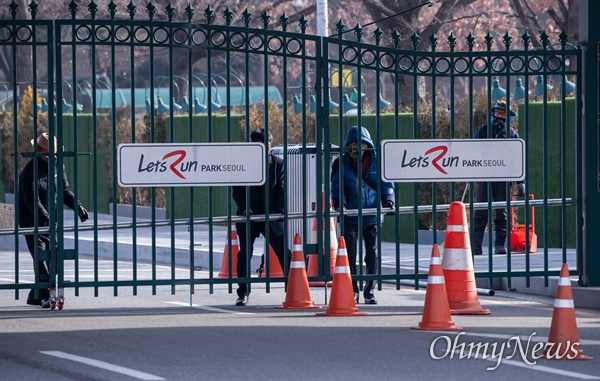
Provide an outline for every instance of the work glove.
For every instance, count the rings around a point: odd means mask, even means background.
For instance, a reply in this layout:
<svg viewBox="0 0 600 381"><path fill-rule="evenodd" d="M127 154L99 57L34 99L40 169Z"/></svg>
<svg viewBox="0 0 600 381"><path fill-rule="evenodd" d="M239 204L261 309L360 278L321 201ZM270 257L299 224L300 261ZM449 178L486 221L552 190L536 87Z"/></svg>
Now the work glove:
<svg viewBox="0 0 600 381"><path fill-rule="evenodd" d="M89 219L89 215L87 210L81 205L79 205L78 208L78 215L82 223L88 220Z"/></svg>
<svg viewBox="0 0 600 381"><path fill-rule="evenodd" d="M382 201L382 207L387 208L393 208L394 206L394 202L391 200L384 200L386 201Z"/></svg>
<svg viewBox="0 0 600 381"><path fill-rule="evenodd" d="M525 184L523 183L517 183L517 191L516 196L519 197L525 197Z"/></svg>

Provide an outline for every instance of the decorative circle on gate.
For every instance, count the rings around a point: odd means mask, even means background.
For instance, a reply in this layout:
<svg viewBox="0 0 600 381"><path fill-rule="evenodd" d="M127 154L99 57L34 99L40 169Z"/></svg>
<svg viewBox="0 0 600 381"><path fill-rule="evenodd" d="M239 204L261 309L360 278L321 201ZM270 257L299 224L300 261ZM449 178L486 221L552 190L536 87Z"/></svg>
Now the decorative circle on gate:
<svg viewBox="0 0 600 381"><path fill-rule="evenodd" d="M502 57L496 57L492 58L491 63L492 72L497 73L501 73L505 71L506 65L506 59Z"/></svg>
<svg viewBox="0 0 600 381"><path fill-rule="evenodd" d="M205 30L197 29L192 34L192 40L193 44L198 45L202 45L206 43L208 38Z"/></svg>
<svg viewBox="0 0 600 381"><path fill-rule="evenodd" d="M380 55L379 59L379 63L378 63L380 67L388 69L392 68L395 62L393 55L392 55L388 53L384 53Z"/></svg>
<svg viewBox="0 0 600 381"><path fill-rule="evenodd" d="M300 52L302 48L302 43L299 39L295 38L293 38L286 41L287 44L286 47L287 52L291 54L296 54Z"/></svg>
<svg viewBox="0 0 600 381"><path fill-rule="evenodd" d="M159 44L163 44L166 43L169 39L169 32L165 29L167 28L159 27L153 30L153 41Z"/></svg>
<svg viewBox="0 0 600 381"><path fill-rule="evenodd" d="M454 71L459 74L463 74L467 72L469 69L469 61L465 58L458 58L453 62Z"/></svg>
<svg viewBox="0 0 600 381"><path fill-rule="evenodd" d="M32 36L31 26L27 25L28 26L22 26L18 27L16 32L17 40L24 42L30 41Z"/></svg>
<svg viewBox="0 0 600 381"><path fill-rule="evenodd" d="M355 62L357 58L358 54L356 49L352 47L347 47L343 49L342 54L343 60L347 63Z"/></svg>
<svg viewBox="0 0 600 381"><path fill-rule="evenodd" d="M558 55L555 55L548 57L547 63L547 67L550 71L554 72L559 71L562 69L562 59Z"/></svg>
<svg viewBox="0 0 600 381"><path fill-rule="evenodd" d="M219 31L214 31L211 36L211 44L216 47L220 47L224 46L227 40L226 36L223 32Z"/></svg>
<svg viewBox="0 0 600 381"><path fill-rule="evenodd" d="M398 58L398 70L406 72L414 70L413 69L414 65L414 61L413 57L405 55Z"/></svg>
<svg viewBox="0 0 600 381"><path fill-rule="evenodd" d="M445 58L441 57L443 58L438 58L435 63L435 68L437 73L441 74L445 74L449 72L452 67L451 63L450 63L449 59Z"/></svg>
<svg viewBox="0 0 600 381"><path fill-rule="evenodd" d="M525 66L525 61L522 56L517 56L515 57L511 57L509 60L509 66L511 71L519 73L522 72L522 71Z"/></svg>
<svg viewBox="0 0 600 381"><path fill-rule="evenodd" d="M254 34L250 36L248 43L250 48L255 50L259 50L263 48L264 44L264 41L262 36L257 34Z"/></svg>
<svg viewBox="0 0 600 381"><path fill-rule="evenodd" d="M123 43L128 41L130 37L130 32L128 28L124 26L120 26L115 29L115 38L118 42L122 42Z"/></svg>
<svg viewBox="0 0 600 381"><path fill-rule="evenodd" d="M85 25L79 25L75 30L75 35L77 40L83 42L89 40L92 35L92 32L89 26Z"/></svg>
<svg viewBox="0 0 600 381"><path fill-rule="evenodd" d="M8 42L12 37L12 31L6 26L0 26L0 42Z"/></svg>
<svg viewBox="0 0 600 381"><path fill-rule="evenodd" d="M377 62L377 56L375 52L371 50L366 50L362 52L361 60L362 64L370 66Z"/></svg>
<svg viewBox="0 0 600 381"><path fill-rule="evenodd" d="M150 34L148 29L147 28L142 26L135 29L134 36L136 42L138 42L143 43L149 40L149 38Z"/></svg>
<svg viewBox="0 0 600 381"><path fill-rule="evenodd" d="M178 29L173 30L173 36L172 36L174 43L182 45L187 44L188 40L188 33L186 29L180 28L176 28Z"/></svg>
<svg viewBox="0 0 600 381"><path fill-rule="evenodd" d="M232 47L238 48L242 48L246 43L246 41L245 37L242 33L236 32L230 35L230 43Z"/></svg>
<svg viewBox="0 0 600 381"><path fill-rule="evenodd" d="M270 52L280 52L283 46L283 42L280 37L275 36L268 39L267 48Z"/></svg>
<svg viewBox="0 0 600 381"><path fill-rule="evenodd" d="M97 41L102 42L106 42L110 39L112 35L111 31L107 26L103 25L104 26L99 26L95 31L95 37Z"/></svg>
<svg viewBox="0 0 600 381"><path fill-rule="evenodd" d="M473 60L472 64L472 68L473 72L477 73L481 73L486 71L488 67L488 63L486 59L480 57Z"/></svg>
<svg viewBox="0 0 600 381"><path fill-rule="evenodd" d="M529 70L536 72L541 71L543 68L543 61L541 57L537 56L530 56L527 63Z"/></svg>
<svg viewBox="0 0 600 381"><path fill-rule="evenodd" d="M417 64L417 70L422 73L426 73L430 71L432 67L432 63L430 58L426 57L423 57L418 59Z"/></svg>

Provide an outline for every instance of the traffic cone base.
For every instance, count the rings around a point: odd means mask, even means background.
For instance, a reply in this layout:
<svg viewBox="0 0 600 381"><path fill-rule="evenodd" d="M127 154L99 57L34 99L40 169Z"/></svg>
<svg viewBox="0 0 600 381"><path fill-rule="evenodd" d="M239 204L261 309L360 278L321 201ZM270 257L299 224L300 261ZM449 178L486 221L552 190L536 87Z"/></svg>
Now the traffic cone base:
<svg viewBox="0 0 600 381"><path fill-rule="evenodd" d="M476 283L473 271L454 270L452 273L452 280L446 280L448 298L451 314L462 314L485 315L492 314L489 309L482 308L478 299L478 295L476 289Z"/></svg>
<svg viewBox="0 0 600 381"><path fill-rule="evenodd" d="M428 278L428 282L425 299L423 316L422 320L417 327L411 327L411 329L420 330L443 331L449 331L461 330L464 328L457 327L451 319L444 277L438 245L434 245L432 249L432 253Z"/></svg>
<svg viewBox="0 0 600 381"><path fill-rule="evenodd" d="M338 252L335 265L333 284L330 300L329 307L325 312L316 314L320 316L366 316L366 313L361 313L355 304L353 288L349 265L346 248L346 244L344 238L340 237L338 244Z"/></svg>
<svg viewBox="0 0 600 381"><path fill-rule="evenodd" d="M584 355L580 347L571 285L570 274L567 264L563 263L560 274L552 318L550 332L546 349L543 356L548 359L579 360L591 360L594 358Z"/></svg>
<svg viewBox="0 0 600 381"><path fill-rule="evenodd" d="M296 234L294 238L294 242L288 282L286 294L286 299L282 304L282 306L278 306L275 308L290 309L315 309L322 308L319 306L315 306L311 299L307 276L305 266L304 257L300 235Z"/></svg>

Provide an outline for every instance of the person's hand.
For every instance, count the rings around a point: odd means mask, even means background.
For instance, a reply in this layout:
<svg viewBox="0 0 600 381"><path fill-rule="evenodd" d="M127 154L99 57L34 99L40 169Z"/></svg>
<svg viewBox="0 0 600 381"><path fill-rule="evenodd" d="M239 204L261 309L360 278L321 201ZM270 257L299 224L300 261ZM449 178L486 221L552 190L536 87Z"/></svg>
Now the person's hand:
<svg viewBox="0 0 600 381"><path fill-rule="evenodd" d="M525 184L523 183L517 183L517 191L516 196L519 197L525 197Z"/></svg>
<svg viewBox="0 0 600 381"><path fill-rule="evenodd" d="M394 206L394 202L391 200L384 200L386 201L382 201L382 207L387 208L393 208Z"/></svg>
<svg viewBox="0 0 600 381"><path fill-rule="evenodd" d="M89 219L89 215L87 210L81 205L79 205L78 208L78 215L82 223L88 220Z"/></svg>

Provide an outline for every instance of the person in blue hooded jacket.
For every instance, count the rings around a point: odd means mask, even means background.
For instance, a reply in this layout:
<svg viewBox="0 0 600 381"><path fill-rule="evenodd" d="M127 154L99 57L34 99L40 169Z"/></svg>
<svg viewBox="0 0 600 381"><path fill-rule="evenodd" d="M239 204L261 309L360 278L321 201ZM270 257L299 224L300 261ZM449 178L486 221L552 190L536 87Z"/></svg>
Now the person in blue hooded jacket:
<svg viewBox="0 0 600 381"><path fill-rule="evenodd" d="M371 137L367 129L360 127L360 140L359 138L359 126L353 126L348 131L344 145L345 151L344 155L332 162L331 185L332 206L337 210L341 208L352 209L358 209L377 208L379 201L377 188L380 187L381 203L383 207L390 208L394 207L394 191L393 184L381 181L378 175L377 157ZM377 266L377 235L378 225L384 220L382 215L380 220L376 215L364 215L362 219L362 232L359 232L359 221L357 216L344 216L344 235L351 274L357 274L356 258L359 233L361 233L365 243L365 262L368 274L376 274ZM374 295L375 282L369 279L366 284L363 292L365 304L377 304L377 300ZM359 303L359 294L358 283L354 280L353 287L356 303Z"/></svg>

